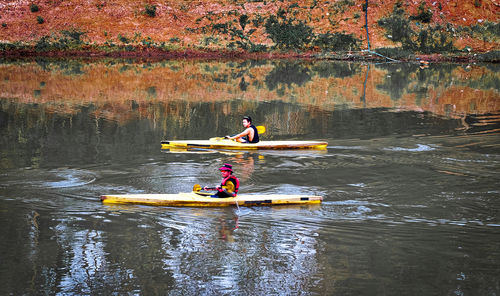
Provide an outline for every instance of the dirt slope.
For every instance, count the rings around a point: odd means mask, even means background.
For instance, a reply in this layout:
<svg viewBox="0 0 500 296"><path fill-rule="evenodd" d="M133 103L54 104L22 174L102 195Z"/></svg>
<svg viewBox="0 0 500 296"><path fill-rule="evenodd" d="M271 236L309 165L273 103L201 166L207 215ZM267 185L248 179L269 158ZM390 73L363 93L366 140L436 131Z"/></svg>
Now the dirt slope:
<svg viewBox="0 0 500 296"><path fill-rule="evenodd" d="M56 35L65 30L83 32L82 40L89 44L105 45L109 44L142 46L151 42L164 45L174 50L191 49L205 49L226 50L236 41L235 34L213 29L224 24L240 29L239 16L243 14L248 16L249 22L242 31L254 44L270 46L274 44L265 31L264 24L269 17L277 14L280 9L289 10L289 17L293 17L312 27L315 34L341 32L351 34L362 41L361 48L367 48L363 6L366 0L308 1L262 1L258 2L221 0L185 1L135 0L1 0L0 5L0 41L5 43L22 42L34 44L44 36ZM500 18L500 0L410 0L399 2L409 16L417 15L421 6L432 13L430 25L440 24L458 29L488 23L497 23ZM377 24L380 19L391 15L397 0L369 0L368 19L372 48L400 46L388 38L386 30ZM453 34L455 48L463 49L467 47L474 52L484 52L499 49L498 36L486 36L461 31Z"/></svg>

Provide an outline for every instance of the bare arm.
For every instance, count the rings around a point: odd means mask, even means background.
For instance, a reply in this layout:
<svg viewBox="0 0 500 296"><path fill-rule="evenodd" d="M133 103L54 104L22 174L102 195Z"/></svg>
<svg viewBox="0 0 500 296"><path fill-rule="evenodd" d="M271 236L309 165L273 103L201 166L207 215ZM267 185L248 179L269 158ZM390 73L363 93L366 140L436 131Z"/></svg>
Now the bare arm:
<svg viewBox="0 0 500 296"><path fill-rule="evenodd" d="M227 138L232 139L239 139L245 136L249 136L247 137L253 139L253 136L254 132L252 128L247 128L242 132L234 136L230 137Z"/></svg>

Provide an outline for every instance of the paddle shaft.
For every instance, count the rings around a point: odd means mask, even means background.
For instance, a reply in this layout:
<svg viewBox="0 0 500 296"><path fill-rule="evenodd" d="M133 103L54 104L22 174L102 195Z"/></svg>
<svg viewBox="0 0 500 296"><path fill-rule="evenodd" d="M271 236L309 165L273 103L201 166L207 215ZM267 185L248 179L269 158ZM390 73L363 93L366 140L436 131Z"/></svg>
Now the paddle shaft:
<svg viewBox="0 0 500 296"><path fill-rule="evenodd" d="M217 187L203 187L204 190L217 190Z"/></svg>
<svg viewBox="0 0 500 296"><path fill-rule="evenodd" d="M197 184L196 183L193 187L193 191L196 192L198 192L202 190L202 189L207 190L217 190L217 187L202 187L201 185Z"/></svg>
<svg viewBox="0 0 500 296"><path fill-rule="evenodd" d="M259 135L263 134L267 131L266 130L265 126L256 126L257 131ZM224 136L226 137L213 137L208 140L213 141L218 141L216 142L223 140L223 139L227 139L228 136ZM231 139L232 141L236 141L235 139ZM232 136L234 136L233 134Z"/></svg>
<svg viewBox="0 0 500 296"><path fill-rule="evenodd" d="M208 191L210 190L219 191L219 187L202 187L201 185L197 184L196 183L193 187L193 192L200 192L202 189ZM239 206L236 200L236 205L239 211ZM233 197L235 197L234 195Z"/></svg>

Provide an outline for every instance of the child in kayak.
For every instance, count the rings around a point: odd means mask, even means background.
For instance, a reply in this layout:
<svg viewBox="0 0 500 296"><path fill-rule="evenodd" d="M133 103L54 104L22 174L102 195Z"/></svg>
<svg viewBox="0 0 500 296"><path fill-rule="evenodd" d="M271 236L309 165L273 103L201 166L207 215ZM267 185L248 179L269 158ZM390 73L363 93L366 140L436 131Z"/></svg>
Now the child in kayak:
<svg viewBox="0 0 500 296"><path fill-rule="evenodd" d="M252 119L248 116L244 116L242 122L245 129L244 131L238 134L231 136L226 136L225 138L229 139L233 139L239 142L244 143L258 143L259 141L259 135L257 129L252 123Z"/></svg>
<svg viewBox="0 0 500 296"><path fill-rule="evenodd" d="M205 186L203 189L207 191L210 190L215 190L218 192L210 197L224 198L229 197L236 197L239 189L239 179L233 175L232 165L228 164L224 164L223 166L219 168L221 172L223 178L221 184L214 188L210 188Z"/></svg>

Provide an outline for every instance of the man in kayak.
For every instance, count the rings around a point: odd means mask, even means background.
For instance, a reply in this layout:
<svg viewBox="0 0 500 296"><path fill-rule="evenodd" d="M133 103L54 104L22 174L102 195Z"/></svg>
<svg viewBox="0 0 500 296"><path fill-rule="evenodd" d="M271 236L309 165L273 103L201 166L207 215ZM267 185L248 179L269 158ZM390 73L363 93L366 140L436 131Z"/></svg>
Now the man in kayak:
<svg viewBox="0 0 500 296"><path fill-rule="evenodd" d="M244 116L242 122L245 129L244 131L238 134L231 136L227 136L224 138L231 139L232 139L242 143L258 143L259 141L259 137L257 129L252 123L252 119L248 116Z"/></svg>
<svg viewBox="0 0 500 296"><path fill-rule="evenodd" d="M236 197L239 189L239 179L233 175L232 165L228 164L224 164L223 166L219 168L221 172L223 178L221 184L214 188L210 188L205 186L203 189L207 191L210 190L215 190L218 192L211 196L212 197L224 198L229 197Z"/></svg>

